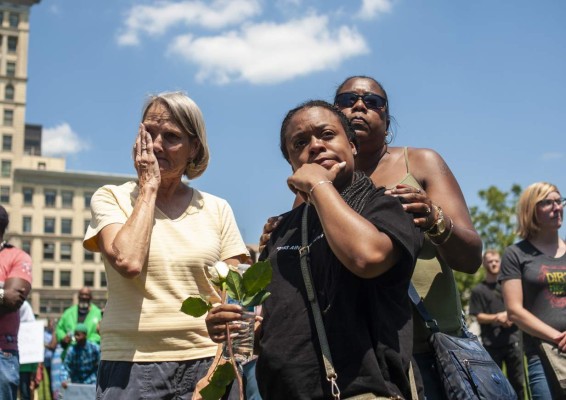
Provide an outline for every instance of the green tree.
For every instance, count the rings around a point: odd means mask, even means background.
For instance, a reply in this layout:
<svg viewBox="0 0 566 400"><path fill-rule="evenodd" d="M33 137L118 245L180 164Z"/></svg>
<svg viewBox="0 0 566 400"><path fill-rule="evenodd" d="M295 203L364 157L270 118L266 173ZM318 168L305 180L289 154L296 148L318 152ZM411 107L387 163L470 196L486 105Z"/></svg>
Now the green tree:
<svg viewBox="0 0 566 400"><path fill-rule="evenodd" d="M516 221L515 212L518 199L522 190L521 186L517 184L513 184L509 191L503 191L495 186L491 186L484 190L480 190L478 194L483 203L481 206L472 206L470 209L470 214L475 228L482 239L484 251L487 249L493 249L497 250L501 253L510 245L516 241ZM455 271L455 277L462 299L463 307L467 306L472 288L484 279L484 271L481 267L476 274L472 275Z"/></svg>

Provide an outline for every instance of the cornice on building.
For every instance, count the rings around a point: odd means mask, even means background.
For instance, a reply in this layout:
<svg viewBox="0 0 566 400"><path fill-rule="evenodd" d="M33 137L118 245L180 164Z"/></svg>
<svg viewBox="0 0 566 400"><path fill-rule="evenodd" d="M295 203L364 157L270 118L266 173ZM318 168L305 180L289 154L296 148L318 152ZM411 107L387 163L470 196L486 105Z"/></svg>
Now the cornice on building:
<svg viewBox="0 0 566 400"><path fill-rule="evenodd" d="M13 170L14 184L22 184L26 183L31 184L71 186L84 188L89 187L97 188L103 185L110 184L118 185L133 180L137 179L137 176L131 175L107 174L103 174L99 172L67 171L57 171L30 169L24 169L18 168Z"/></svg>
<svg viewBox="0 0 566 400"><path fill-rule="evenodd" d="M3 0L5 1L0 1L0 6L5 5L7 5L28 6L29 7L34 5L40 3L41 0Z"/></svg>

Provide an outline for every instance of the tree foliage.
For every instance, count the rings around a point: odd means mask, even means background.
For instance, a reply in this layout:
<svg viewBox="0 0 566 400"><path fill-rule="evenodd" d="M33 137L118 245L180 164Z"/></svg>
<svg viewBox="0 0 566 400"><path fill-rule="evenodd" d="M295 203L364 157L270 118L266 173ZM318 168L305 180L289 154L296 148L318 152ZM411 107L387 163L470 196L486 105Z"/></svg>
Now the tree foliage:
<svg viewBox="0 0 566 400"><path fill-rule="evenodd" d="M498 251L502 254L506 247L512 244L516 241L516 205L522 190L521 186L517 184L513 184L509 191L503 191L495 186L491 186L484 190L480 190L478 194L483 204L480 206L474 206L470 207L470 213L474 227L482 239L484 251L488 249L494 249ZM462 297L463 306L467 305L472 288L484 279L484 271L481 267L476 274L472 275L455 271L455 276L458 287Z"/></svg>

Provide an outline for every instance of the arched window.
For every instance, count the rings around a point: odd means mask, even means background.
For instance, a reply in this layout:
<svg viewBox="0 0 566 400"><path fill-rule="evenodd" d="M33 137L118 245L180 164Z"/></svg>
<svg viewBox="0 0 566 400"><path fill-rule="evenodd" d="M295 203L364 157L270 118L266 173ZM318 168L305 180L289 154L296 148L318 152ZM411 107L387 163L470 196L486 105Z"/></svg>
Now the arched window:
<svg viewBox="0 0 566 400"><path fill-rule="evenodd" d="M7 84L5 87L5 100L14 100L14 92L15 90L13 85L11 84Z"/></svg>

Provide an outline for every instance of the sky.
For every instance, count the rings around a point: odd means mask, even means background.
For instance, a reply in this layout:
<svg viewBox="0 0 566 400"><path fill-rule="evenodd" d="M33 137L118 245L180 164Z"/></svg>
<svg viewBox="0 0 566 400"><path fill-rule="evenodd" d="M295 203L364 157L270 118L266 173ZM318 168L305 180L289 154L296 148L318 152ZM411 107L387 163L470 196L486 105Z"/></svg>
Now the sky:
<svg viewBox="0 0 566 400"><path fill-rule="evenodd" d="M285 183L292 170L279 152L279 125L288 110L309 99L332 100L336 88L347 76L363 74L377 78L388 92L390 111L395 119L393 145L432 148L441 154L457 178L469 206L483 206L477 192L494 185L507 192L515 182L523 187L540 180L554 183L566 194L566 2L560 0L538 2L522 0L426 1L402 0L214 0L209 1L45 0L31 8L26 122L44 125L43 155L65 156L68 170L135 175L131 153L146 96L163 91L182 90L195 100L204 114L211 154L210 164L203 176L191 182L193 187L226 199L232 207L245 242L256 244L267 217L289 211L294 197Z"/></svg>

